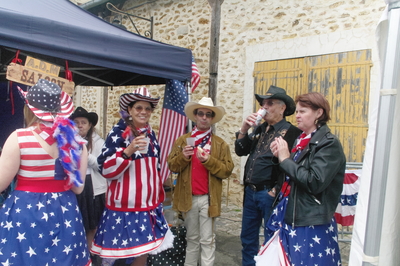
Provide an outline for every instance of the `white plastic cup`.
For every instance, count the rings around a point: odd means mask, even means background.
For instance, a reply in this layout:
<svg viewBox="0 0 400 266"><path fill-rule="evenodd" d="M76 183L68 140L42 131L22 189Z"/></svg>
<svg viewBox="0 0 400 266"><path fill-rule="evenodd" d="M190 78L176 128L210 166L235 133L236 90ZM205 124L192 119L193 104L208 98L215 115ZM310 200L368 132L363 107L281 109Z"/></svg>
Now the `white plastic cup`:
<svg viewBox="0 0 400 266"><path fill-rule="evenodd" d="M147 154L148 152L149 143L150 139L151 138L147 137L142 140L145 140L147 144L146 145L143 149L142 149L138 151L142 154Z"/></svg>
<svg viewBox="0 0 400 266"><path fill-rule="evenodd" d="M186 138L187 144L188 145L194 147L195 147L195 138L193 137L188 137L190 138Z"/></svg>

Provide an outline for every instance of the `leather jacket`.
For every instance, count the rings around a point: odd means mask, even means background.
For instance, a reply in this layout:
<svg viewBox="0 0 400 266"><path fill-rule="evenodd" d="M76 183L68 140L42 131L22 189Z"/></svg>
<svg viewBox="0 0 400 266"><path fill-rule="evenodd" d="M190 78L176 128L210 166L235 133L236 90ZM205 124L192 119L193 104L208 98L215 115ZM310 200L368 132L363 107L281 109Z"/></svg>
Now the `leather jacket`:
<svg viewBox="0 0 400 266"><path fill-rule="evenodd" d="M314 225L329 224L333 216L339 202L342 191L346 164L345 156L340 141L330 131L328 125L322 125L315 133L312 137L308 145L301 153L296 161L290 158L286 159L280 163L280 167L290 178L291 190L289 196L288 203L285 215L285 222L294 226L307 226Z"/></svg>

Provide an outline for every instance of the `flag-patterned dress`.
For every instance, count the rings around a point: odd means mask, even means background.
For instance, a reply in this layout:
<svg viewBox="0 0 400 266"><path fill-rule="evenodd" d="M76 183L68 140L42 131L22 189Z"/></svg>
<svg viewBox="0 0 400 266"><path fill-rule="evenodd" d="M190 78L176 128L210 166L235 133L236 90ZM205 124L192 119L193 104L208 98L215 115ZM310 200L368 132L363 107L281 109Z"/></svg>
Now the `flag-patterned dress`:
<svg viewBox="0 0 400 266"><path fill-rule="evenodd" d="M52 158L40 145L30 129L17 129L18 142L21 154L21 163L17 178L17 187L6 200L0 211L0 265L22 265L26 266L33 265L37 266L56 265L74 265L79 266L90 265L90 256L80 213L77 203L75 194L66 186L66 175L58 159Z"/></svg>
<svg viewBox="0 0 400 266"><path fill-rule="evenodd" d="M266 225L270 238L276 231L280 230L279 234L282 246L292 266L302 265L319 266L341 266L341 261L340 252L338 242L338 234L336 221L333 216L329 224L302 226L294 226L285 222L284 219L289 198L290 188L290 178L286 175L286 179L279 194L280 202L274 209ZM295 154L292 160L296 161L300 153L307 145L315 131L311 134L307 135L303 133L299 137L297 144L292 150Z"/></svg>
<svg viewBox="0 0 400 266"><path fill-rule="evenodd" d="M104 258L117 259L135 257L148 253L155 254L173 246L173 236L164 217L162 205L164 198L163 181L160 176L159 154L160 150L154 131L149 132L150 143L147 155L137 151L128 159L122 158L122 153L131 141L129 137L122 137L127 126L122 118L117 125L110 131L98 160L102 174L108 181L108 186L106 196L106 207L102 217L92 245L92 253L97 254Z"/></svg>

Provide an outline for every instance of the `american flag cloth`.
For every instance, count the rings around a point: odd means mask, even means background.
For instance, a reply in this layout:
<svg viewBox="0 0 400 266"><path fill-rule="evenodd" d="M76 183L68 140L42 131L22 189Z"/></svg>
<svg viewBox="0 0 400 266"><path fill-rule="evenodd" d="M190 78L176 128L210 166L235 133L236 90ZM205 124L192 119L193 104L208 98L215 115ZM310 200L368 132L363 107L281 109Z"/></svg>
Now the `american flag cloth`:
<svg viewBox="0 0 400 266"><path fill-rule="evenodd" d="M335 216L337 223L343 226L350 226L354 224L354 219L356 210L356 206L359 188L359 177L361 174L361 170L346 170L344 179L343 190L341 196L340 201L335 212Z"/></svg>
<svg viewBox="0 0 400 266"><path fill-rule="evenodd" d="M187 118L184 112L184 107L188 100L188 95L184 83L176 80L168 80L166 84L163 107L161 118L159 135L159 139L161 150L160 158L161 166L161 176L163 180L168 179L169 171L167 163L167 158L172 148L173 144L177 138L185 133L187 122Z"/></svg>
<svg viewBox="0 0 400 266"><path fill-rule="evenodd" d="M90 264L90 257L80 211L77 202L76 195L70 190L64 190L64 185L60 185L62 189L53 190L52 184L66 184L66 175L58 159L52 158L41 146L29 128L16 131L21 152L21 167L17 177L18 183L17 187L9 196L0 210L0 265L73 265L82 266ZM26 186L20 185L23 180ZM42 190L47 192L37 192Z"/></svg>
<svg viewBox="0 0 400 266"><path fill-rule="evenodd" d="M165 194L163 188L163 180L161 180L159 173L160 168L159 157L160 148L153 130L148 136L150 139L148 151L145 155L137 151L132 154L130 159L126 160L121 156L126 147L130 145L131 141L129 135L124 138L123 134L127 126L124 120L121 118L117 125L115 125L109 133L106 139L101 153L98 157L98 162L101 173L108 181L108 186L106 195L106 204L109 209L120 211L148 211L155 208L164 201Z"/></svg>
<svg viewBox="0 0 400 266"><path fill-rule="evenodd" d="M191 83L192 91L190 92L194 92L194 91L199 84L200 82L200 75L196 64L193 55L192 57L192 72Z"/></svg>
<svg viewBox="0 0 400 266"><path fill-rule="evenodd" d="M284 222L284 218L288 201L288 197L284 197L273 211L267 224L267 228L269 232L269 236L272 237L276 231L280 230L279 235L281 242L281 244L292 266L293 265L341 266L341 262L340 251L338 243L338 234L336 221L333 217L329 224L309 226L293 226ZM279 266L282 264L267 264L273 266ZM269 252L264 250L265 253L270 254ZM259 266L266 264L255 264ZM267 251L270 247L266 247ZM271 257L269 261L273 261Z"/></svg>
<svg viewBox="0 0 400 266"><path fill-rule="evenodd" d="M97 230L92 247L92 252L106 258L130 258L155 251L160 252L165 248L172 248L173 237L162 211L162 203L165 197L162 180L159 175L159 162L158 158L160 149L154 131L150 128L148 152L143 154L138 151L132 154L129 159L123 159L122 154L132 140L129 135L122 137L127 125L121 118L117 125L112 128L107 137L101 153L98 158L101 173L108 181L106 197L106 207Z"/></svg>

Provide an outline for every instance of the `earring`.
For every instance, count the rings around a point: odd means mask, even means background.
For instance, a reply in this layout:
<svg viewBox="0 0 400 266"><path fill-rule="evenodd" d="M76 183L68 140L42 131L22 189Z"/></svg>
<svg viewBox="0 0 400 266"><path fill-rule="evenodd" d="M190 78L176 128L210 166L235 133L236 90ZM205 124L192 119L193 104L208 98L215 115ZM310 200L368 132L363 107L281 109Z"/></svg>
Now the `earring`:
<svg viewBox="0 0 400 266"><path fill-rule="evenodd" d="M314 123L316 126L318 123L318 119L316 119Z"/></svg>
<svg viewBox="0 0 400 266"><path fill-rule="evenodd" d="M128 120L132 121L132 116L129 116Z"/></svg>

